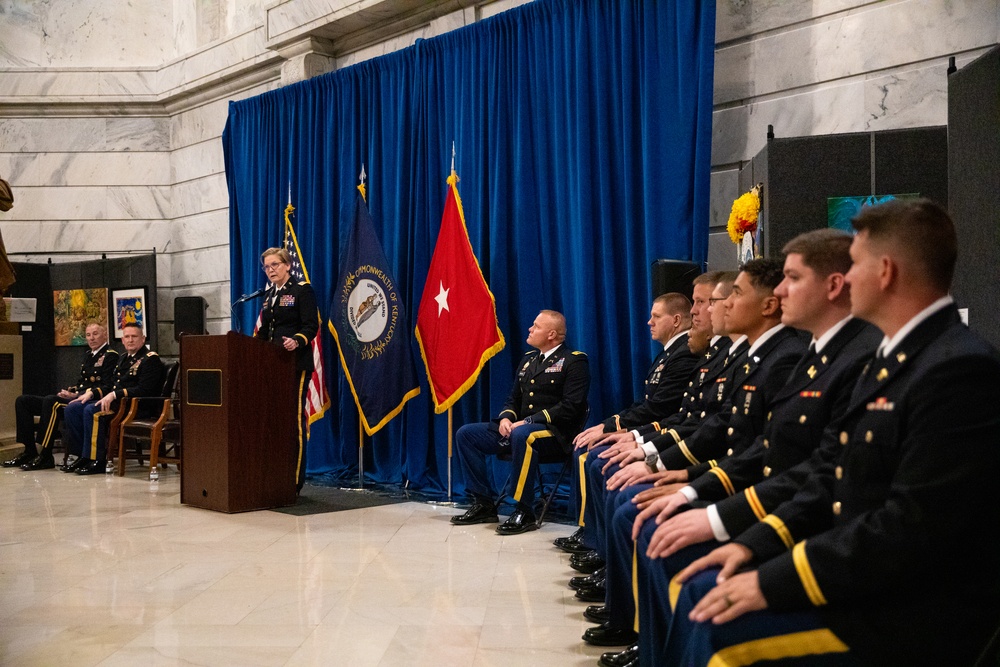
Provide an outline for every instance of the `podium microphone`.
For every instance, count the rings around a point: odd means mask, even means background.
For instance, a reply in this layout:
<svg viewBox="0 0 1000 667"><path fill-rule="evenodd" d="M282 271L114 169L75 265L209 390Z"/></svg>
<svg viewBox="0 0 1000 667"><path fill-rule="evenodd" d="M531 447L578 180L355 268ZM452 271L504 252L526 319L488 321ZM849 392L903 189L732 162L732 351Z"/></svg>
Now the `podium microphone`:
<svg viewBox="0 0 1000 667"><path fill-rule="evenodd" d="M236 301L232 305L234 306L258 297L265 293L269 286L266 286L256 291L242 296Z"/></svg>
<svg viewBox="0 0 1000 667"><path fill-rule="evenodd" d="M242 303L256 298L264 294L271 285L266 285L266 286L252 293L243 295L237 300L231 304L230 313L232 318L234 314L235 307ZM238 320L236 322L236 331L241 333Z"/></svg>

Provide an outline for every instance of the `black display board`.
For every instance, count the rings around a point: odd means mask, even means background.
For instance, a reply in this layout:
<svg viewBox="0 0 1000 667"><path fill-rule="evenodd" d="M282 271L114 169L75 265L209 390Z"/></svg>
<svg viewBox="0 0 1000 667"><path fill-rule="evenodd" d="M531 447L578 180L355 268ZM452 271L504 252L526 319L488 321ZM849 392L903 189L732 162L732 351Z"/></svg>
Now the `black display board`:
<svg viewBox="0 0 1000 667"><path fill-rule="evenodd" d="M969 308L969 326L1000 348L1000 294L997 284L1000 273L1000 200L997 193L1000 188L1000 47L996 47L948 77L948 118L949 158L948 185L951 196L950 211L956 223L959 251L953 293L960 306Z"/></svg>
<svg viewBox="0 0 1000 667"><path fill-rule="evenodd" d="M948 133L944 126L864 133L770 139L764 148L739 173L740 192L746 192L757 183L764 183L761 217L761 253L767 257L779 255L782 247L790 240L803 232L827 226L828 198L835 197L917 193L948 206Z"/></svg>
<svg viewBox="0 0 1000 667"><path fill-rule="evenodd" d="M53 290L107 288L110 300L112 290L128 288L144 287L146 291L147 325L147 343L153 350L157 349L157 330L156 257L151 254L78 262L48 264L13 262L18 279L11 289L11 296L37 298L36 321L28 332L22 329L24 355L23 392L40 395L53 393L57 388L75 383L78 376L84 346L60 347L54 346L54 329ZM113 347L122 351L120 341L114 340L113 322L109 322L109 338Z"/></svg>

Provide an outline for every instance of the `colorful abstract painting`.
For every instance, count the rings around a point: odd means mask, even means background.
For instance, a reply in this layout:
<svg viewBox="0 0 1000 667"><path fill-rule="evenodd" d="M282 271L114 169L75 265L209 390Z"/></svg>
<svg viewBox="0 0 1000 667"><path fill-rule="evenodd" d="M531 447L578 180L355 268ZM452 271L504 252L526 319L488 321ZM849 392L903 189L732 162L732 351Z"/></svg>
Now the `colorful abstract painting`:
<svg viewBox="0 0 1000 667"><path fill-rule="evenodd" d="M85 333L87 325L93 322L100 324L106 328L108 324L108 290L105 288L58 290L53 291L55 334L55 346L79 346L86 345Z"/></svg>
<svg viewBox="0 0 1000 667"><path fill-rule="evenodd" d="M147 330L147 322L146 295L145 288L133 288L121 290L113 290L112 297L115 321L115 337L121 339L123 327L129 324L138 324L142 329L144 335L148 335Z"/></svg>

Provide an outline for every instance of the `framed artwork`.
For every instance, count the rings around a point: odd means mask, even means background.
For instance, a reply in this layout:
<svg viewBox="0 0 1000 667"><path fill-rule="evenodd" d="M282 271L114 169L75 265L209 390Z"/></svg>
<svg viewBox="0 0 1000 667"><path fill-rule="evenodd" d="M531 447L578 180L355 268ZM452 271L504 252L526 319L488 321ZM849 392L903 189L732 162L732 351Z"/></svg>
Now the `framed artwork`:
<svg viewBox="0 0 1000 667"><path fill-rule="evenodd" d="M919 197L918 193L906 193L893 195L876 195L827 198L827 209L828 227L844 231L853 234L854 231L850 220L860 212L862 208L879 204L895 199L910 199Z"/></svg>
<svg viewBox="0 0 1000 667"><path fill-rule="evenodd" d="M87 344L85 334L88 323L96 322L108 328L108 290L104 288L89 289L53 290L55 337L55 346L82 346Z"/></svg>
<svg viewBox="0 0 1000 667"><path fill-rule="evenodd" d="M123 326L130 324L140 324L144 335L148 336L147 327L147 311L146 290L143 286L138 288L117 289L112 291L112 306L114 318L114 334L116 339L121 339Z"/></svg>

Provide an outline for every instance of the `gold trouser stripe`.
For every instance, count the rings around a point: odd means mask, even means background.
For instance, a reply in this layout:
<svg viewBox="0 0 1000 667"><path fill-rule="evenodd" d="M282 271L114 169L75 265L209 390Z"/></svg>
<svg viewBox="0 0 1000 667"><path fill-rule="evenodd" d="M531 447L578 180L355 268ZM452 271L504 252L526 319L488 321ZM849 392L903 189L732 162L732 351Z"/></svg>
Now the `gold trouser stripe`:
<svg viewBox="0 0 1000 667"><path fill-rule="evenodd" d="M91 440L90 455L88 458L95 461L97 458L98 437L99 425L99 418L103 413L99 411L93 413L92 435ZM110 449L110 442L109 447Z"/></svg>
<svg viewBox="0 0 1000 667"><path fill-rule="evenodd" d="M58 411L65 406L60 403L54 403L46 431L41 444L41 449L47 449L51 443L52 435L55 429L55 425L58 418Z"/></svg>
<svg viewBox="0 0 1000 667"><path fill-rule="evenodd" d="M769 514L761 520L773 528L787 548L791 549L795 543L789 531L781 519L773 514Z"/></svg>
<svg viewBox="0 0 1000 667"><path fill-rule="evenodd" d="M676 430L672 429L667 429L667 433L671 435L675 441L675 444L682 444L682 440Z"/></svg>
<svg viewBox="0 0 1000 667"><path fill-rule="evenodd" d="M635 613L634 620L633 629L637 634L639 631L639 606L638 589L637 566L637 548L635 542L633 542L632 567L632 589Z"/></svg>
<svg viewBox="0 0 1000 667"><path fill-rule="evenodd" d="M299 412L297 416L298 442L298 453L295 477L297 484L303 481L300 479L301 473L301 465L304 448L302 426L302 417L303 403L302 398L305 384L306 372L302 371L300 379L300 384L298 394L298 402L297 404Z"/></svg>
<svg viewBox="0 0 1000 667"><path fill-rule="evenodd" d="M579 457L578 476L579 474L579 486L581 499L580 506L580 511L578 521L578 526L585 527L584 515L587 499L585 467L587 452L583 452Z"/></svg>
<svg viewBox="0 0 1000 667"><path fill-rule="evenodd" d="M540 438L553 436L552 432L545 430L532 432L527 438L525 452L517 484L514 495L514 502L520 502L522 497L528 473L533 455L533 443Z"/></svg>
<svg viewBox="0 0 1000 667"><path fill-rule="evenodd" d="M679 572L671 578L668 588L669 602L672 612L676 611L677 604L682 587L682 585L678 580Z"/></svg>
<svg viewBox="0 0 1000 667"><path fill-rule="evenodd" d="M728 496L734 495L735 491L734 486L731 480L723 469L718 467L714 467L707 471L718 478L722 484L727 495Z"/></svg>
<svg viewBox="0 0 1000 667"><path fill-rule="evenodd" d="M762 504L757 495L754 487L750 487L744 490L745 496L752 511L759 520L763 520L767 514Z"/></svg>
<svg viewBox="0 0 1000 667"><path fill-rule="evenodd" d="M700 461L694 457L683 440L677 443L680 450L685 457L694 465L698 465Z"/></svg>
<svg viewBox="0 0 1000 667"><path fill-rule="evenodd" d="M756 640L727 647L714 654L707 664L710 667L741 667L761 661L773 661L789 658L836 653L846 653L850 648L826 627L814 630L799 632Z"/></svg>
<svg viewBox="0 0 1000 667"><path fill-rule="evenodd" d="M792 555L794 564L804 589L811 602L816 606L820 606L828 604L821 590L810 565L806 554L805 547L806 541L802 541L795 545L792 550Z"/></svg>

